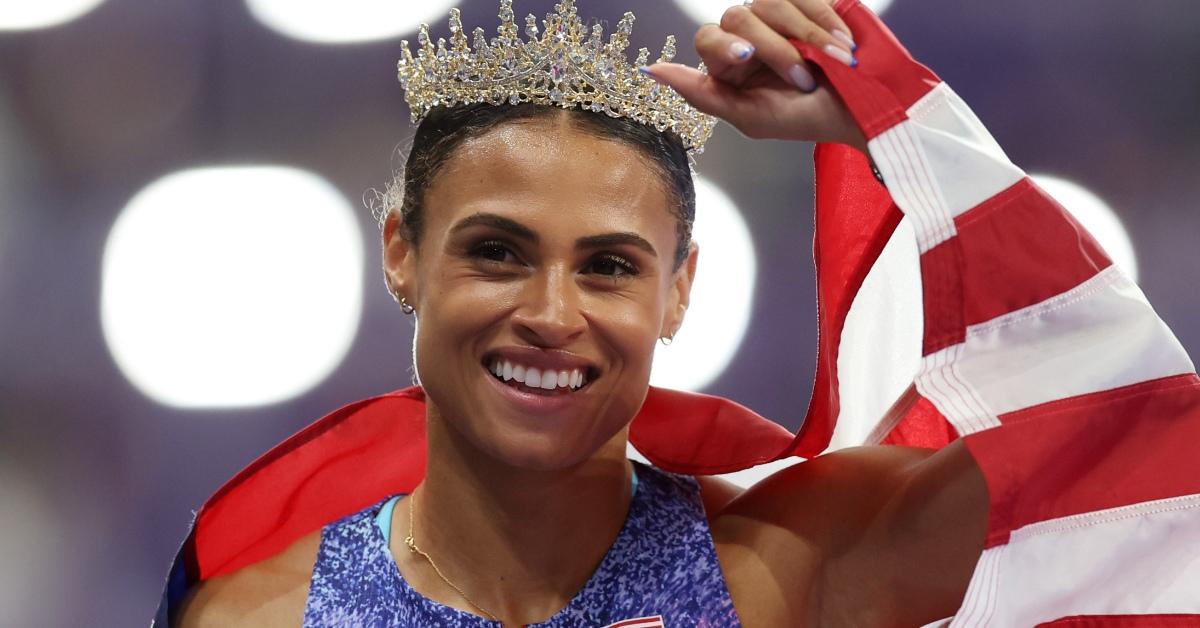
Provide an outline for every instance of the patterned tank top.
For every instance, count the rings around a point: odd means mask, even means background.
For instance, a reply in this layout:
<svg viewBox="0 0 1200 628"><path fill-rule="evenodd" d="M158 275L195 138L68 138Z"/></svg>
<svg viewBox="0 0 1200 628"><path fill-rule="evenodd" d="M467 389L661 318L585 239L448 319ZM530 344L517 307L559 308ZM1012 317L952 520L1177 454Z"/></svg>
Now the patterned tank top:
<svg viewBox="0 0 1200 628"><path fill-rule="evenodd" d="M634 462L638 483L625 523L598 568L567 606L537 628L583 628L740 627L721 571L700 498L699 486L693 478L666 473ZM307 628L334 626L403 627L500 628L501 624L427 599L409 586L400 573L375 519L387 500L324 527L310 587L303 625Z"/></svg>

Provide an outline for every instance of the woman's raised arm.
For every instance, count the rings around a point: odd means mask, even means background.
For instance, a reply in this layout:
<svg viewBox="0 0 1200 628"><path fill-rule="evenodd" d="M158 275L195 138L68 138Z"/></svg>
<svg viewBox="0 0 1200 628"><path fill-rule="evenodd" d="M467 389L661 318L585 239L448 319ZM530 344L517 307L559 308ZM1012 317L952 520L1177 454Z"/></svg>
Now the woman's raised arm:
<svg viewBox="0 0 1200 628"><path fill-rule="evenodd" d="M861 234L869 266L903 214L912 225L919 254L924 318L920 366L908 393L875 430L883 443L940 445L937 434L961 439L897 477L895 497L881 501L863 549L905 557L917 592L934 561L920 561L922 546L931 552L984 514L967 503L981 490L969 478L981 472L988 497L982 555L965 543L948 544L980 556L954 625L1034 625L1080 615L1180 614L1184 621L1200 621L1200 465L1193 449L1200 436L1200 382L1191 361L1139 290L1067 212L1012 163L964 102L932 72L914 60L880 21L856 0L836 2L837 22L821 7L804 0L757 0L751 7L733 7L720 25L702 28L696 41L712 75L661 64L647 70L702 109L724 118L750 137L792 138L848 144L869 155L891 194L883 208L822 206L822 186L837 185L839 177L869 178L867 160L830 145L818 148L818 232L873 210L877 232ZM827 445L837 406L810 416L797 444L798 453L813 455ZM854 42L852 58L839 46L841 26ZM818 75L814 93L804 81L802 71Z"/></svg>

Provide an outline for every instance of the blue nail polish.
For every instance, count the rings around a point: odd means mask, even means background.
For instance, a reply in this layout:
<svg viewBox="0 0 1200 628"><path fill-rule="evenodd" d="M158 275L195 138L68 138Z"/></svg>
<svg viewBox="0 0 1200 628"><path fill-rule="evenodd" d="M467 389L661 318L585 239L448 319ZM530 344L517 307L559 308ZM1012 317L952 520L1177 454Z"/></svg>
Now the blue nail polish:
<svg viewBox="0 0 1200 628"><path fill-rule="evenodd" d="M652 70L647 66L639 66L638 71L643 75L648 76L653 78L655 76Z"/></svg>
<svg viewBox="0 0 1200 628"><path fill-rule="evenodd" d="M850 65L851 68L857 68L857 67L859 63L857 59L858 58L852 58Z"/></svg>

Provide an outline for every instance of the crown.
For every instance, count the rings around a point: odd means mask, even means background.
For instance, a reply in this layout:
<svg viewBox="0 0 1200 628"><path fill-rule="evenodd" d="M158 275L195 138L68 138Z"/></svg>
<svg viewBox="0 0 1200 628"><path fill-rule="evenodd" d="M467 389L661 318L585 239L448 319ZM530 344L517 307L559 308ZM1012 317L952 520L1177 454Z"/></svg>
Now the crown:
<svg viewBox="0 0 1200 628"><path fill-rule="evenodd" d="M526 17L526 42L519 37L511 0L501 0L497 36L488 41L483 28L473 30L473 50L464 31L459 8L449 11L450 43L440 37L435 46L431 41L426 23L420 26L416 57L404 40L403 55L398 64L398 75L415 124L436 107L480 103L516 105L525 102L569 108L577 107L615 117L625 117L660 130L676 132L691 155L701 154L717 120L696 110L675 92L643 75L637 68L648 64L650 51L641 47L634 65L629 65L626 55L635 15L627 11L606 43L603 39L603 27L597 23L588 28L578 15L574 0L561 0L542 22L544 31L540 33L535 15ZM675 37L669 36L658 61L669 62L675 57Z"/></svg>

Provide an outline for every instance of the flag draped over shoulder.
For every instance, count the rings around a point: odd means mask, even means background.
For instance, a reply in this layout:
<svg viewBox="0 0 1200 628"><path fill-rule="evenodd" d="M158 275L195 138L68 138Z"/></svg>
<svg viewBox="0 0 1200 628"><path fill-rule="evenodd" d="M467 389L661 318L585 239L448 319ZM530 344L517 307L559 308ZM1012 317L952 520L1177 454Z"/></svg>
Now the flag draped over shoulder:
<svg viewBox="0 0 1200 628"><path fill-rule="evenodd" d="M793 449L808 456L826 448L839 415L839 392L851 375L879 377L879 371L838 360L856 340L844 323L861 283L892 235L915 238L920 278L920 351L908 389L871 429L873 442L939 447L960 436L984 473L991 498L987 541L961 609L946 626L1086 625L1091 626L1200 625L1200 381L1188 356L1136 286L1072 217L1011 162L965 103L930 71L912 59L881 22L856 0L838 2L836 8L855 34L859 67L850 68L803 44L800 53L823 69L867 137L870 156L887 185L883 198L864 157L842 146L821 146L817 152L817 255L821 321L817 386L807 420ZM902 215L912 229L895 230Z"/></svg>
<svg viewBox="0 0 1200 628"><path fill-rule="evenodd" d="M805 45L797 46L839 92L868 139L869 152L888 187L875 180L866 157L849 147L822 144L816 151L819 356L812 401L802 429L795 435L733 402L714 397L652 388L630 431L631 442L658 467L690 475L725 473L791 455L815 457L830 445L849 385L879 387L883 379L908 386L872 426L869 442L940 447L961 436L985 475L992 500L987 542L962 608L949 626L1140 625L1138 621L1200 622L1200 455L1200 383L1186 354L1134 283L1117 269L1087 232L1012 163L957 94L911 57L869 9L852 0L835 5L856 36L859 66L851 69ZM354 403L317 421L252 463L205 502L172 570L157 621L164 626L189 586L272 556L322 525L419 484L425 466L424 395L413 388ZM914 331L912 365L853 365L848 357L862 334L846 324L860 289L884 250L900 238L915 239L920 280L914 289L924 322Z"/></svg>

